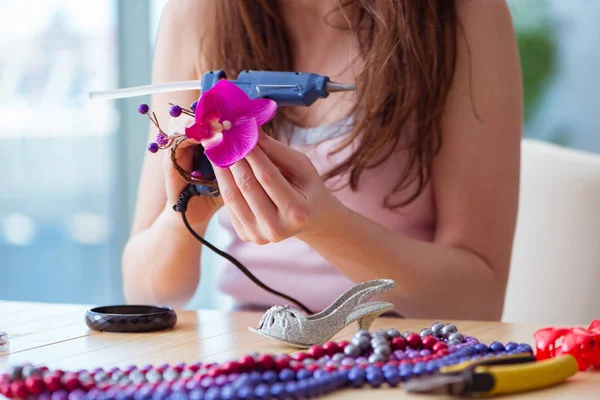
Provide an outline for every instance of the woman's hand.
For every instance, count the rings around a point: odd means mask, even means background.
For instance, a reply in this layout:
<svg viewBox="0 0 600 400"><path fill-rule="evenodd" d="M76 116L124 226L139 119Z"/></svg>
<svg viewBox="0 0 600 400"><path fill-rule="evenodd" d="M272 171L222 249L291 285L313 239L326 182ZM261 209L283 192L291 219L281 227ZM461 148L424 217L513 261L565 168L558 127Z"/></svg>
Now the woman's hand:
<svg viewBox="0 0 600 400"><path fill-rule="evenodd" d="M177 223L181 223L180 217L173 211L172 207L177 203L179 195L185 188L187 184L179 175L173 166L171 158L171 150L164 151L163 169L165 172L165 187L167 195L167 207L166 212L173 215L177 218ZM187 219L192 226L202 225L206 225L223 203L220 197L214 198L206 196L196 196L190 200L186 214ZM186 171L191 171L193 163L194 146L198 145L197 141L188 139L178 146L176 152L176 158L179 165ZM173 118L169 126L169 133L184 133L185 127L193 122L193 118L183 115L177 118Z"/></svg>
<svg viewBox="0 0 600 400"><path fill-rule="evenodd" d="M241 239L263 245L272 242L278 242L291 237L300 237L313 234L321 230L328 219L323 216L341 208L341 203L329 192L312 163L305 155L282 144L261 132L258 145L251 154L228 169L214 167L222 198L229 211L234 228Z"/></svg>

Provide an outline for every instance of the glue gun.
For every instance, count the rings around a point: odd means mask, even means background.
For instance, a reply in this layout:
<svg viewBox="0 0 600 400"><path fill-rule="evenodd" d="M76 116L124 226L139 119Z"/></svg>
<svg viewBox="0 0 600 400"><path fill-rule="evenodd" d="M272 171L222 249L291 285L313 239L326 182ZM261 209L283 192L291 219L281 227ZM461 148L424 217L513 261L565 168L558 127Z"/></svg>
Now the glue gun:
<svg viewBox="0 0 600 400"><path fill-rule="evenodd" d="M272 71L245 70L240 73L236 80L230 81L244 91L251 99L262 98L267 98L276 102L278 106L310 106L320 98L326 98L331 93L356 90L355 85L332 82L328 77L312 73ZM206 72L200 81L188 81L158 84L106 91L89 93L91 98L127 98L168 92L198 90L202 93L211 88L220 80L227 79L226 73L222 70ZM210 162L206 159L202 149L199 145L194 155L194 169L199 171L205 176L214 175ZM200 195L218 196L218 189L195 185Z"/></svg>

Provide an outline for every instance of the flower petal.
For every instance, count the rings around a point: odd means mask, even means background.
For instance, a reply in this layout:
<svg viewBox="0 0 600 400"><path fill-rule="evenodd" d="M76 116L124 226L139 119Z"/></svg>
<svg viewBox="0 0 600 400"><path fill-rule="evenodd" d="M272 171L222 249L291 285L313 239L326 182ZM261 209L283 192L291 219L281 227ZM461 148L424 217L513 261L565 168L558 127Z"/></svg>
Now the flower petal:
<svg viewBox="0 0 600 400"><path fill-rule="evenodd" d="M234 121L239 115L243 115L250 107L250 99L245 92L234 84L227 80L221 80L215 84L212 88L201 94L196 109L196 121L201 121L206 114L218 112L222 120Z"/></svg>
<svg viewBox="0 0 600 400"><path fill-rule="evenodd" d="M244 158L254 149L258 142L259 135L258 126L254 118L250 118L239 120L229 131L223 131L223 138L220 144L205 150L206 156L212 163L221 168L227 168Z"/></svg>
<svg viewBox="0 0 600 400"><path fill-rule="evenodd" d="M208 139L212 136L209 130L207 125L202 123L196 122L192 126L185 128L185 134L188 139L193 139L197 141L200 141Z"/></svg>
<svg viewBox="0 0 600 400"><path fill-rule="evenodd" d="M250 118L255 118L256 122L258 126L262 126L268 122L275 116L277 109L277 103L270 99L264 99L260 98L258 99L251 100L250 104L250 108L244 111L244 116Z"/></svg>

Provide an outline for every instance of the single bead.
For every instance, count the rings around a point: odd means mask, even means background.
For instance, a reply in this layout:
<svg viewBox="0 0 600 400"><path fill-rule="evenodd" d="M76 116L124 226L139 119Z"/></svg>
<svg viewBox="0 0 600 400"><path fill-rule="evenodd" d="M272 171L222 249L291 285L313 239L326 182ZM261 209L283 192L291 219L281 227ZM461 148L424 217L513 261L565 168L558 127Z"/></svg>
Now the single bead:
<svg viewBox="0 0 600 400"><path fill-rule="evenodd" d="M157 153L159 149L159 145L157 143L153 142L148 145L148 150L152 153Z"/></svg>
<svg viewBox="0 0 600 400"><path fill-rule="evenodd" d="M36 395L39 395L44 389L44 383L41 377L39 376L34 375L26 378L25 383L25 385L29 393Z"/></svg>
<svg viewBox="0 0 600 400"><path fill-rule="evenodd" d="M386 358L391 354L391 350L389 346L387 345L382 345L375 347L374 352L374 353Z"/></svg>
<svg viewBox="0 0 600 400"><path fill-rule="evenodd" d="M380 386L384 381L384 377L382 371L377 371L379 372L367 372L366 375L366 379L369 384L373 387L376 388Z"/></svg>
<svg viewBox="0 0 600 400"><path fill-rule="evenodd" d="M507 352L511 352L516 350L518 348L518 344L514 342L510 342L505 345L505 349Z"/></svg>
<svg viewBox="0 0 600 400"><path fill-rule="evenodd" d="M403 337L405 338L412 334L414 334L414 332L410 331L404 331L402 334Z"/></svg>
<svg viewBox="0 0 600 400"><path fill-rule="evenodd" d="M294 380L296 374L295 374L293 370L289 369L285 369L279 372L279 380L283 382L291 381Z"/></svg>
<svg viewBox="0 0 600 400"><path fill-rule="evenodd" d="M362 368L356 367L348 371L348 378L350 385L351 386L357 388L363 386L365 382L366 376L366 372Z"/></svg>
<svg viewBox="0 0 600 400"><path fill-rule="evenodd" d="M419 334L422 338L427 336L431 336L433 334L431 330L432 329L427 328L420 330Z"/></svg>
<svg viewBox="0 0 600 400"><path fill-rule="evenodd" d="M205 391L202 389L196 389L192 391L191 391L189 395L189 399L192 400L204 400Z"/></svg>
<svg viewBox="0 0 600 400"><path fill-rule="evenodd" d="M257 371L253 371L248 374L248 379L249 383L253 386L255 386L261 383L262 383L262 375L261 373Z"/></svg>
<svg viewBox="0 0 600 400"><path fill-rule="evenodd" d="M457 340L462 343L465 340L463 335L461 333L457 332L453 333L448 336L448 340Z"/></svg>
<svg viewBox="0 0 600 400"><path fill-rule="evenodd" d="M501 343L496 341L492 343L491 343L489 347L490 351L497 352L505 351L504 350L504 345Z"/></svg>
<svg viewBox="0 0 600 400"><path fill-rule="evenodd" d="M312 358L306 358L301 362L305 365L308 365L316 363L316 360Z"/></svg>
<svg viewBox="0 0 600 400"><path fill-rule="evenodd" d="M438 337L443 337L442 330L444 328L444 324L440 322L435 322L430 328L432 334Z"/></svg>
<svg viewBox="0 0 600 400"><path fill-rule="evenodd" d="M394 351L393 356L398 360L402 360L406 358L405 352L401 350L396 350L398 351Z"/></svg>
<svg viewBox="0 0 600 400"><path fill-rule="evenodd" d="M487 353L489 351L488 346L482 343L479 343L475 345L475 349L478 353L483 354Z"/></svg>
<svg viewBox="0 0 600 400"><path fill-rule="evenodd" d="M384 357L378 354L371 354L368 359L370 363L374 363L382 361L385 361L387 357Z"/></svg>
<svg viewBox="0 0 600 400"><path fill-rule="evenodd" d="M349 356L352 357L358 357L361 353L361 351L359 347L355 345L351 344L348 344L344 349L344 353Z"/></svg>
<svg viewBox="0 0 600 400"><path fill-rule="evenodd" d="M394 387L398 385L400 383L401 379L398 370L394 368L389 370L383 371L383 376L385 380L390 386Z"/></svg>
<svg viewBox="0 0 600 400"><path fill-rule="evenodd" d="M342 352L343 353L338 353L333 355L332 358L333 361L340 361L346 358L346 355Z"/></svg>
<svg viewBox="0 0 600 400"><path fill-rule="evenodd" d="M428 356L431 355L431 351L427 349L423 349L419 351L419 355L422 357Z"/></svg>
<svg viewBox="0 0 600 400"><path fill-rule="evenodd" d="M49 374L46 374L43 379L47 390L53 392L54 392L60 389L62 384L61 382L61 378L60 376L53 373Z"/></svg>
<svg viewBox="0 0 600 400"><path fill-rule="evenodd" d="M270 392L272 396L276 398L282 398L285 392L285 387L283 383L277 383L273 384L270 388Z"/></svg>
<svg viewBox="0 0 600 400"><path fill-rule="evenodd" d="M312 346L308 351L308 353L312 358L317 359L318 359L326 355L326 351L324 350L322 346Z"/></svg>
<svg viewBox="0 0 600 400"><path fill-rule="evenodd" d="M181 115L182 111L181 107L177 105L174 105L170 107L169 112L170 115L175 118L179 117Z"/></svg>
<svg viewBox="0 0 600 400"><path fill-rule="evenodd" d="M441 332L444 337L447 337L452 334L456 332L457 332L457 327L453 324L447 324L442 328Z"/></svg>
<svg viewBox="0 0 600 400"><path fill-rule="evenodd" d="M143 115L148 113L149 111L149 106L146 104L140 104L138 107L138 112Z"/></svg>
<svg viewBox="0 0 600 400"><path fill-rule="evenodd" d="M241 370L244 371L248 371L252 370L255 366L256 362L254 358L250 356L245 356L241 358L240 358L239 362Z"/></svg>
<svg viewBox="0 0 600 400"><path fill-rule="evenodd" d="M190 109L194 114L195 112L196 111L198 102L196 101L195 101L190 105Z"/></svg>
<svg viewBox="0 0 600 400"><path fill-rule="evenodd" d="M373 336L378 336L383 337L387 339L389 339L389 334L388 336L387 330L383 329L379 329L374 332Z"/></svg>
<svg viewBox="0 0 600 400"><path fill-rule="evenodd" d="M219 400L220 398L220 388L216 387L211 387L206 390L204 398L206 399L204 400Z"/></svg>
<svg viewBox="0 0 600 400"><path fill-rule="evenodd" d="M68 392L65 390L60 390L53 393L51 399L54 400L68 400Z"/></svg>
<svg viewBox="0 0 600 400"><path fill-rule="evenodd" d="M454 339L448 341L448 345L452 346L452 345L456 346L454 345L460 345L461 343L461 341Z"/></svg>
<svg viewBox="0 0 600 400"><path fill-rule="evenodd" d="M358 346L361 350L365 351L369 349L371 345L371 342L368 336L356 336L352 338L351 343L356 346Z"/></svg>
<svg viewBox="0 0 600 400"><path fill-rule="evenodd" d="M220 395L222 400L235 400L236 396L236 389L231 385L226 385L221 388L221 390Z"/></svg>
<svg viewBox="0 0 600 400"><path fill-rule="evenodd" d="M520 352L524 353L528 353L533 354L533 352L532 348L529 344L525 343L521 343L518 347L518 349L522 350Z"/></svg>
<svg viewBox="0 0 600 400"><path fill-rule="evenodd" d="M420 349L422 345L422 341L420 336L417 334L413 333L406 337L406 342L408 346L414 349Z"/></svg>
<svg viewBox="0 0 600 400"><path fill-rule="evenodd" d="M365 336L369 338L371 337L371 333L367 330L363 329L359 330L353 335L356 336Z"/></svg>
<svg viewBox="0 0 600 400"><path fill-rule="evenodd" d="M389 345L391 341L381 336L374 336L373 339L371 339L370 343L372 347L375 347L379 345Z"/></svg>
<svg viewBox="0 0 600 400"><path fill-rule="evenodd" d="M340 352L341 350L339 346L336 342L331 341L326 343L322 346L322 347L328 355L332 356Z"/></svg>
<svg viewBox="0 0 600 400"><path fill-rule="evenodd" d="M312 373L305 369L302 369L296 372L296 379L299 380L304 380L309 378L312 377Z"/></svg>
<svg viewBox="0 0 600 400"><path fill-rule="evenodd" d="M438 343L438 339L434 336L433 335L429 335L422 338L422 347L425 349L432 350L434 345L437 343Z"/></svg>
<svg viewBox="0 0 600 400"><path fill-rule="evenodd" d="M254 390L254 394L256 399L261 400L266 400L271 398L269 386L265 385L266 384L262 384L257 386Z"/></svg>
<svg viewBox="0 0 600 400"><path fill-rule="evenodd" d="M434 352L438 352L441 350L448 350L448 346L446 343L439 341L433 345L431 349Z"/></svg>
<svg viewBox="0 0 600 400"><path fill-rule="evenodd" d="M387 334L391 341L394 337L400 337L401 335L401 334L397 329L393 328L387 331Z"/></svg>
<svg viewBox="0 0 600 400"><path fill-rule="evenodd" d="M392 338L391 345L391 346L393 350L404 350L406 347L406 340L405 338L400 336L401 337L396 337Z"/></svg>

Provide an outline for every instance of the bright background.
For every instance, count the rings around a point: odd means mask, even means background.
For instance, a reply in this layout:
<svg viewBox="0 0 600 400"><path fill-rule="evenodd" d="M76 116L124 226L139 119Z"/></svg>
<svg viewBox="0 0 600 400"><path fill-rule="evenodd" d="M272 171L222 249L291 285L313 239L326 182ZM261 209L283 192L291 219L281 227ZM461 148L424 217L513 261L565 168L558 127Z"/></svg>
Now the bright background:
<svg viewBox="0 0 600 400"><path fill-rule="evenodd" d="M91 90L147 84L150 80L151 56L156 29L165 0L110 0L98 1L62 0L0 0L0 166L3 178L0 182L0 299L11 300L105 304L122 302L120 262L122 249L129 232L137 188L137 182L146 143L147 121L134 111L138 103L149 100L143 98L115 101L89 101L86 94ZM592 152L600 152L600 50L600 0L512 0L511 6L517 30L524 74L526 107L525 135ZM206 254L203 282L189 307L213 308L218 301L211 284L215 271L211 267L212 254ZM218 233L211 228L211 236L219 243Z"/></svg>

